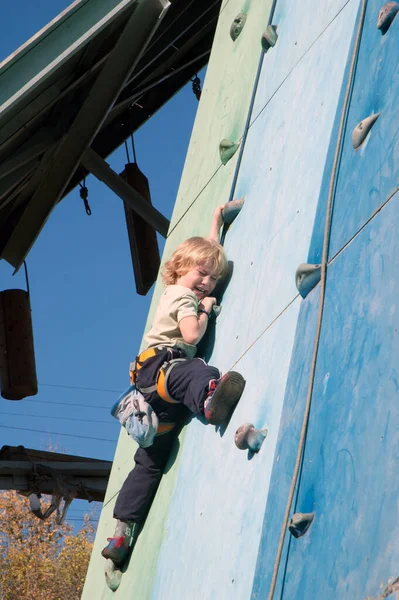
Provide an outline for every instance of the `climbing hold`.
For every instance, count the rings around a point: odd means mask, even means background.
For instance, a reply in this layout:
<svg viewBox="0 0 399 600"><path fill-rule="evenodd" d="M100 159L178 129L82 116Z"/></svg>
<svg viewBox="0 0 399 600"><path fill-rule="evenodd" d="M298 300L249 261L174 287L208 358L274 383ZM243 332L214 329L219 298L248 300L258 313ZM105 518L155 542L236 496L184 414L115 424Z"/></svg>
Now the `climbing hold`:
<svg viewBox="0 0 399 600"><path fill-rule="evenodd" d="M245 423L238 428L235 434L235 443L238 449L245 450L247 449L255 453L259 452L263 442L266 437L268 432L267 429L255 429L254 425L250 423Z"/></svg>
<svg viewBox="0 0 399 600"><path fill-rule="evenodd" d="M239 147L239 143L233 142L223 138L219 145L219 151L222 164L225 165L231 158L235 153Z"/></svg>
<svg viewBox="0 0 399 600"><path fill-rule="evenodd" d="M117 567L115 565L111 559L107 559L105 565L105 577L107 585L112 591L116 591L121 583L122 575L122 571Z"/></svg>
<svg viewBox="0 0 399 600"><path fill-rule="evenodd" d="M212 311L215 317L218 317L220 315L222 308L222 306L214 304L212 308Z"/></svg>
<svg viewBox="0 0 399 600"><path fill-rule="evenodd" d="M274 47L276 43L278 38L277 31L277 27L274 25L268 25L266 29L263 33L261 38L261 42L262 48L265 53L272 47Z"/></svg>
<svg viewBox="0 0 399 600"><path fill-rule="evenodd" d="M379 118L380 113L376 113L364 119L355 127L352 133L352 144L354 149L358 149L367 136L375 122Z"/></svg>
<svg viewBox="0 0 399 600"><path fill-rule="evenodd" d="M244 26L246 22L247 16L245 13L239 13L235 18L230 28L230 36L233 41L234 42L238 37L241 33Z"/></svg>
<svg viewBox="0 0 399 600"><path fill-rule="evenodd" d="M305 298L312 289L317 285L320 280L321 276L321 266L318 264L312 264L302 263L297 268L295 276L295 280L296 286L301 296Z"/></svg>
<svg viewBox="0 0 399 600"><path fill-rule="evenodd" d="M296 538L298 538L302 536L306 533L314 519L314 513L296 513L292 515L288 528L291 534Z"/></svg>
<svg viewBox="0 0 399 600"><path fill-rule="evenodd" d="M228 202L224 207L222 211L222 215L223 221L226 225L230 225L235 219L241 210L244 203L244 196L242 198Z"/></svg>
<svg viewBox="0 0 399 600"><path fill-rule="evenodd" d="M379 12L377 22L377 27L381 32L383 36L387 32L395 17L399 10L399 3L395 1L391 1L383 5Z"/></svg>

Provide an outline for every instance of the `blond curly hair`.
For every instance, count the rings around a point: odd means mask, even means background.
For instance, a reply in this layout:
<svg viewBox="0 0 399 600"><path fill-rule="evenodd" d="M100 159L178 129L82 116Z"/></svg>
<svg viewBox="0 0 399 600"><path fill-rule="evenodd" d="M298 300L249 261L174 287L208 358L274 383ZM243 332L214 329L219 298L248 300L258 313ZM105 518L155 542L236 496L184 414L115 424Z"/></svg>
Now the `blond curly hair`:
<svg viewBox="0 0 399 600"><path fill-rule="evenodd" d="M219 278L225 274L227 267L227 259L223 247L218 243L209 238L199 237L193 237L180 244L169 259L164 265L162 271L162 278L165 285L174 285L180 276L184 275L194 267L211 261L212 265L212 272Z"/></svg>

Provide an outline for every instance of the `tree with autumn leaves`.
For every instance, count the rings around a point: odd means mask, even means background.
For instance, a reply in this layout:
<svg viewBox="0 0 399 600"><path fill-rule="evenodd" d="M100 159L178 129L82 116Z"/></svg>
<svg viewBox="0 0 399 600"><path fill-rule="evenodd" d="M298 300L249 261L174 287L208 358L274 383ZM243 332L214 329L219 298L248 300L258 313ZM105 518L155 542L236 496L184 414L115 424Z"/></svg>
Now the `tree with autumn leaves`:
<svg viewBox="0 0 399 600"><path fill-rule="evenodd" d="M0 600L80 600L93 544L94 529L87 514L83 526L76 534L67 520L61 525L56 524L54 513L44 521L37 518L29 509L29 500L13 491L0 492Z"/></svg>

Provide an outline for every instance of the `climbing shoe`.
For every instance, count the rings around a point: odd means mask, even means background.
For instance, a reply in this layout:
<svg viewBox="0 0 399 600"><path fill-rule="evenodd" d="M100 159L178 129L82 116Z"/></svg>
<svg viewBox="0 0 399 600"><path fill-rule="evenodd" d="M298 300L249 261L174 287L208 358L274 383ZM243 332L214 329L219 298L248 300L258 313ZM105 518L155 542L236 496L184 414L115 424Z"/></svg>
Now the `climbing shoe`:
<svg viewBox="0 0 399 600"><path fill-rule="evenodd" d="M108 544L101 552L102 556L107 559L111 559L114 564L118 567L121 567L128 557L130 544L132 540L134 531L137 525L131 521L123 522L118 520L114 535L113 537L107 538Z"/></svg>
<svg viewBox="0 0 399 600"><path fill-rule="evenodd" d="M122 566L126 559L128 555L129 551L129 547L126 543L126 539L122 536L118 537L107 538L108 544L102 551L102 556L107 559L111 559L114 564L118 567Z"/></svg>
<svg viewBox="0 0 399 600"><path fill-rule="evenodd" d="M204 414L207 420L212 424L217 425L226 421L242 395L245 385L245 380L239 373L232 371L227 373L220 380L211 380L209 386L209 391L204 404Z"/></svg>

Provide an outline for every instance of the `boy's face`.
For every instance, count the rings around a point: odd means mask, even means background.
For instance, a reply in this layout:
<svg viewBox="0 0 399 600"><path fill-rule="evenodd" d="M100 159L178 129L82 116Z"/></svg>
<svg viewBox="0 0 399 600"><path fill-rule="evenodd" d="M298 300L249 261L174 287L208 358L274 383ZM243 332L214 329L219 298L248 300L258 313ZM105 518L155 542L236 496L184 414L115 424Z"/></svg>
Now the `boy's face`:
<svg viewBox="0 0 399 600"><path fill-rule="evenodd" d="M200 300L211 294L215 287L217 282L217 276L213 270L213 266L212 261L207 262L207 263L196 265L183 275L178 276L176 284L181 285L193 291L196 296Z"/></svg>

